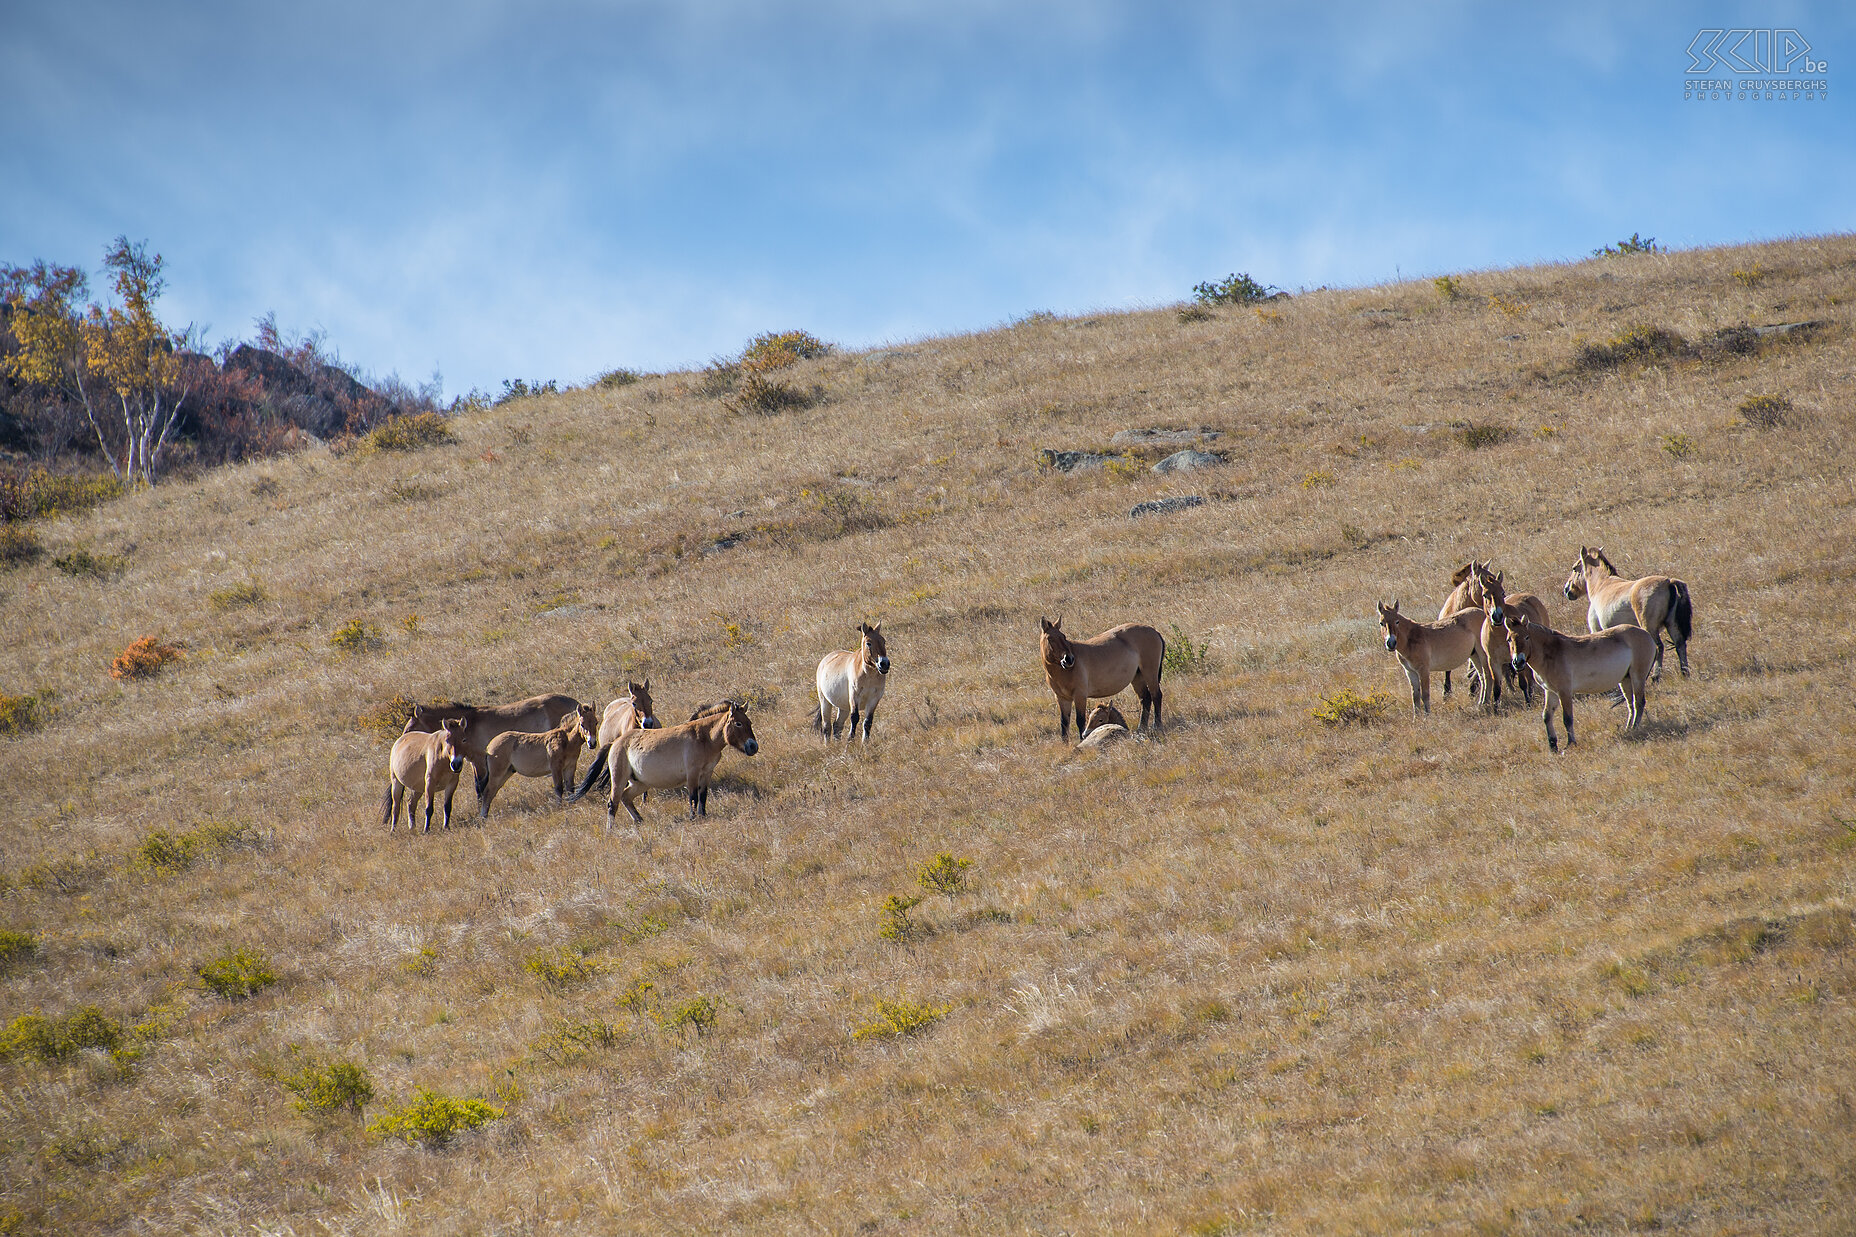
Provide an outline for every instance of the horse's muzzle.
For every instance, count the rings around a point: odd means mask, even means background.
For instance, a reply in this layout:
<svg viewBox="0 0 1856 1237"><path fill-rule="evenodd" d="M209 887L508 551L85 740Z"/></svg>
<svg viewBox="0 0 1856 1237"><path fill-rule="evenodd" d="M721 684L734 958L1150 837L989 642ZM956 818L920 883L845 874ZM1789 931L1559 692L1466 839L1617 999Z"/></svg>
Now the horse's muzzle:
<svg viewBox="0 0 1856 1237"><path fill-rule="evenodd" d="M1571 586L1568 585L1563 587L1562 591L1564 598L1570 601L1577 598Z"/></svg>
<svg viewBox="0 0 1856 1237"><path fill-rule="evenodd" d="M1491 609L1488 616L1491 623L1498 626L1502 625L1504 621L1504 608L1497 606Z"/></svg>
<svg viewBox="0 0 1856 1237"><path fill-rule="evenodd" d="M1060 669L1067 670L1072 669L1075 664L1074 656L1067 653L1060 658L1058 665Z"/></svg>
<svg viewBox="0 0 1856 1237"><path fill-rule="evenodd" d="M1396 638L1392 636L1387 636L1384 641L1384 645L1387 651L1396 652L1397 646Z"/></svg>
<svg viewBox="0 0 1856 1237"><path fill-rule="evenodd" d="M750 738L742 745L741 749L746 755L751 756L755 755L758 751L759 746L756 739Z"/></svg>
<svg viewBox="0 0 1856 1237"><path fill-rule="evenodd" d="M454 773L460 771L463 766L465 760L460 756L454 756L450 761L450 768Z"/></svg>
<svg viewBox="0 0 1856 1237"><path fill-rule="evenodd" d="M651 729L660 728L660 723L653 715L647 715L640 720L640 728L645 729Z"/></svg>
<svg viewBox="0 0 1856 1237"><path fill-rule="evenodd" d="M1524 655L1517 654L1511 657L1511 668L1517 672L1521 671L1525 668L1527 663Z"/></svg>
<svg viewBox="0 0 1856 1237"><path fill-rule="evenodd" d="M877 659L876 663L876 668L880 674L887 675L890 669L890 661L885 655Z"/></svg>

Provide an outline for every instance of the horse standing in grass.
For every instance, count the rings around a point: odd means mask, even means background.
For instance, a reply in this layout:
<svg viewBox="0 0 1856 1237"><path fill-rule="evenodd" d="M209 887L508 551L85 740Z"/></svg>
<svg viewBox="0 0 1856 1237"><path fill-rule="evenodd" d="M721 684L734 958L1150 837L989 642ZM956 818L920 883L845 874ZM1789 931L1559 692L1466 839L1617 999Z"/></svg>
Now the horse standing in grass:
<svg viewBox="0 0 1856 1237"><path fill-rule="evenodd" d="M1488 566L1485 562L1472 558L1469 562L1455 571L1451 578L1453 589L1440 609L1438 616L1439 623L1451 619L1460 611L1471 608L1482 608L1480 601L1475 595L1477 568ZM1451 670L1445 669L1444 674L1444 697L1448 697L1451 692ZM1473 672L1469 680L1471 688L1480 697L1483 689L1474 681Z"/></svg>
<svg viewBox="0 0 1856 1237"><path fill-rule="evenodd" d="M1692 635L1693 613L1687 583L1665 576L1648 576L1629 580L1621 578L1601 547L1581 547L1580 558L1562 589L1567 600L1586 598L1588 631L1595 633L1620 624L1632 624L1649 633L1656 644L1652 680L1660 680L1664 655L1662 635L1666 630L1676 651L1682 676L1690 675L1686 647Z"/></svg>
<svg viewBox="0 0 1856 1237"><path fill-rule="evenodd" d="M1517 610L1509 609L1504 614L1504 630L1514 668L1530 667L1542 684L1545 703L1542 717L1551 753L1560 751L1552 720L1555 704L1560 704L1568 748L1574 744L1572 697L1577 693L1620 690L1629 706L1628 730L1640 725L1645 705L1645 688L1656 653L1654 638L1635 625L1619 625L1585 636L1565 635L1531 620Z"/></svg>
<svg viewBox="0 0 1856 1237"><path fill-rule="evenodd" d="M606 707L597 727L596 748L585 780L572 794L569 801L576 802L596 787L603 785L608 773L606 757L612 744L622 735L633 729L651 729L659 727L650 693L650 681L648 677L643 684L627 682L626 695L612 701Z"/></svg>
<svg viewBox="0 0 1856 1237"><path fill-rule="evenodd" d="M850 726L844 736L847 742L856 735L861 717L863 730L862 742L868 743L875 709L883 696L891 664L879 624L872 626L860 622L858 629L861 638L859 648L852 651L839 650L828 653L819 663L815 675L815 686L819 704L817 723L829 741L835 738L847 717Z"/></svg>
<svg viewBox="0 0 1856 1237"><path fill-rule="evenodd" d="M572 786L579 753L596 732L600 719L590 704L583 704L559 726L545 733L504 732L491 741L486 752L486 788L481 801L481 818L487 820L491 805L497 793L512 775L552 778L554 796L558 802Z"/></svg>
<svg viewBox="0 0 1856 1237"><path fill-rule="evenodd" d="M453 799L465 757L459 742L467 725L462 719L451 719L441 723L434 732L405 732L394 742L389 761L389 784L383 801L383 823L389 823L389 833L396 831L402 803L405 807L409 833L413 827L413 800L422 790L424 795L424 831L429 834L435 798L442 792L444 796L443 827L449 830Z"/></svg>
<svg viewBox="0 0 1856 1237"><path fill-rule="evenodd" d="M1399 614L1399 602L1395 599L1390 606L1375 602L1386 649L1396 655L1410 683L1414 713L1430 713L1429 681L1431 673L1446 672L1469 661L1485 681L1491 673L1479 641L1486 614L1478 608L1460 610L1448 620L1432 623L1419 622Z"/></svg>
<svg viewBox="0 0 1856 1237"><path fill-rule="evenodd" d="M1545 601L1535 594L1524 592L1507 593L1504 583L1504 573L1491 572L1486 563L1474 566L1474 601L1487 615L1480 639L1489 665L1493 668L1499 665L1505 678L1520 689L1526 702L1531 704L1535 675L1525 667L1515 670L1510 663L1503 624L1507 613L1514 609L1542 627L1550 627L1550 615ZM1499 704L1501 693L1501 678L1495 678L1486 704L1492 708Z"/></svg>
<svg viewBox="0 0 1856 1237"><path fill-rule="evenodd" d="M1161 680L1166 644L1158 630L1142 624L1125 624L1088 639L1070 639L1061 630L1061 617L1054 623L1041 617L1041 656L1047 683L1059 702L1060 737L1067 741L1070 717L1074 709L1080 738L1091 698L1110 698L1132 684L1142 703L1141 726L1157 729L1163 729Z"/></svg>
<svg viewBox="0 0 1856 1237"><path fill-rule="evenodd" d="M684 787L689 793L691 818L706 814L707 793L723 751L731 746L751 757L759 751L746 708L729 700L726 709L668 728L632 730L615 741L608 758L612 791L608 804L607 831L611 829L619 804L623 803L635 824L643 820L633 801L642 790Z"/></svg>
<svg viewBox="0 0 1856 1237"><path fill-rule="evenodd" d="M576 698L562 694L546 694L505 705L477 706L455 702L439 705L416 705L405 726L404 733L435 732L446 720L461 719L467 723L459 743L460 749L476 768L475 787L481 804L487 777L484 765L488 743L498 735L508 731L543 733L554 728L580 707Z"/></svg>

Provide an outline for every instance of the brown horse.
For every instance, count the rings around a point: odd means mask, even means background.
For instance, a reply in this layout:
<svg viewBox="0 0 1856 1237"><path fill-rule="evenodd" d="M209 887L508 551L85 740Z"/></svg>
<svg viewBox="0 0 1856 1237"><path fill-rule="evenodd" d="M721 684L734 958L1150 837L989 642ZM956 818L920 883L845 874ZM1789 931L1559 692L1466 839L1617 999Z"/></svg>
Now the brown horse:
<svg viewBox="0 0 1856 1237"><path fill-rule="evenodd" d="M1686 582L1665 576L1649 576L1629 580L1621 578L1601 547L1581 547L1579 560L1562 589L1568 601L1584 597L1588 600L1587 622L1590 633L1621 624L1632 624L1649 633L1655 642L1655 659L1652 680L1660 680L1664 655L1662 635L1666 630L1678 656L1681 675L1690 675L1685 648L1692 635L1693 610Z"/></svg>
<svg viewBox="0 0 1856 1237"><path fill-rule="evenodd" d="M1485 616L1482 610L1475 608L1460 610L1448 620L1432 623L1422 623L1399 614L1399 602L1395 599L1391 606L1376 602L1386 650L1396 654L1410 684L1414 713L1430 713L1430 674L1447 671L1469 661L1486 682L1489 670L1479 639Z"/></svg>
<svg viewBox="0 0 1856 1237"><path fill-rule="evenodd" d="M593 789L604 785L608 772L606 759L611 745L623 734L633 729L654 729L661 725L655 715L650 693L650 681L648 677L642 685L628 680L626 695L612 701L606 707L597 729L596 747L584 782L574 791L569 801L577 802Z"/></svg>
<svg viewBox="0 0 1856 1237"><path fill-rule="evenodd" d="M1566 635L1536 623L1513 608L1504 614L1504 628L1514 668L1531 667L1542 684L1545 702L1542 716L1551 752L1560 750L1551 720L1556 702L1560 705L1568 748L1574 744L1572 699L1575 694L1620 689L1630 707L1626 729L1635 728L1642 720L1645 702L1645 687L1655 656L1653 637L1635 625L1621 625L1583 636Z"/></svg>
<svg viewBox="0 0 1856 1237"><path fill-rule="evenodd" d="M475 787L481 804L487 777L484 766L486 746L495 736L508 731L543 733L554 728L579 708L578 700L563 694L547 694L499 706L476 706L455 702L439 705L416 705L402 733L435 732L445 720L462 719L468 724L458 745L476 768Z"/></svg>
<svg viewBox="0 0 1856 1237"><path fill-rule="evenodd" d="M1460 611L1471 608L1481 608L1481 603L1474 595L1476 586L1475 573L1478 568L1488 566L1485 562L1472 558L1469 562L1455 571L1451 578L1453 589L1440 609L1438 616L1439 623L1451 619ZM1473 665L1467 681L1480 699L1482 688L1476 680ZM1451 692L1451 670L1444 670L1444 696L1448 697Z"/></svg>
<svg viewBox="0 0 1856 1237"><path fill-rule="evenodd" d="M1086 727L1083 729L1082 736L1086 738L1088 734L1102 727L1110 725L1118 725L1126 729L1128 728L1124 715L1111 703L1104 703L1095 706L1089 713Z"/></svg>
<svg viewBox="0 0 1856 1237"><path fill-rule="evenodd" d="M1041 617L1041 655L1047 682L1059 702L1060 737L1067 740L1071 712L1075 712L1080 738L1090 699L1112 697L1132 683L1142 703L1141 726L1154 728L1163 729L1161 680L1166 642L1157 629L1139 624L1125 624L1088 639L1071 640L1061 630L1061 617L1054 623Z"/></svg>
<svg viewBox="0 0 1856 1237"><path fill-rule="evenodd" d="M465 757L459 743L465 724L460 718L442 722L435 732L405 732L394 742L389 761L389 783L383 802L383 823L388 823L390 833L396 830L402 803L405 807L409 831L413 828L413 799L423 790L425 801L424 832L429 833L435 799L440 792L444 794L443 827L449 830L453 798Z"/></svg>
<svg viewBox="0 0 1856 1237"><path fill-rule="evenodd" d="M487 820L494 797L512 775L517 774L527 777L551 777L555 797L558 802L572 786L579 754L583 746L596 735L599 719L592 705L584 704L560 726L541 734L510 731L499 735L487 746L486 759L487 784L481 803L481 818Z"/></svg>
<svg viewBox="0 0 1856 1237"><path fill-rule="evenodd" d="M1546 603L1537 595L1525 592L1507 593L1504 583L1504 573L1491 572L1487 563L1476 564L1473 581L1475 605L1484 610L1487 617L1479 638L1490 668L1500 667L1503 675L1493 679L1485 704L1492 708L1500 703L1502 677L1520 689L1526 702L1531 703L1535 676L1524 667L1517 672L1510 664L1503 625L1508 609L1515 609L1542 626L1550 626L1550 616Z"/></svg>
<svg viewBox="0 0 1856 1237"><path fill-rule="evenodd" d="M608 759L613 792L608 802L608 832L621 802L635 823L643 821L634 801L639 791L683 786L690 795L690 816L706 815L706 803L712 776L724 750L731 746L751 757L760 750L745 707L729 700L726 710L668 728L631 730L615 742Z"/></svg>
<svg viewBox="0 0 1856 1237"><path fill-rule="evenodd" d="M819 705L817 723L828 741L836 737L847 717L849 722L847 741L856 735L861 714L864 743L868 744L874 712L883 695L891 665L880 624L873 626L859 622L860 644L858 650L829 652L818 664L815 674L815 688Z"/></svg>

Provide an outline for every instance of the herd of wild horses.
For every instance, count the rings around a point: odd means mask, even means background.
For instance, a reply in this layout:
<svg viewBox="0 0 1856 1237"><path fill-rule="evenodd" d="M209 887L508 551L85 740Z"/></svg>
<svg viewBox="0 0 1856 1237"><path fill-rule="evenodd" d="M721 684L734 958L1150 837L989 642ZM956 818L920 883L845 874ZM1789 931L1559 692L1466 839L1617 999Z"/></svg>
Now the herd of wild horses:
<svg viewBox="0 0 1856 1237"><path fill-rule="evenodd" d="M654 714L648 677L600 711L569 696L552 693L501 706L418 705L392 748L382 822L397 830L402 804L411 829L416 798L424 796L424 831L430 830L435 802L442 796L445 829L463 765L473 763L482 819L510 776L549 777L556 797L574 802L608 784L607 829L622 803L634 823L642 821L636 800L651 789L687 791L690 816L706 815L708 789L726 747L753 756L759 748L745 705L729 699L704 704L680 725L662 726ZM1536 684L1544 696L1543 719L1550 751L1560 750L1552 718L1557 703L1570 747L1574 743L1572 697L1579 694L1613 690L1628 708L1627 729L1642 722L1647 682L1660 678L1666 632L1686 677L1693 611L1686 583L1666 576L1622 579L1601 548L1585 547L1561 591L1567 600L1586 599L1588 635L1554 631L1544 602L1535 594L1505 591L1503 575L1477 559L1459 569L1436 623L1401 615L1398 602L1376 604L1386 649L1395 654L1410 684L1414 713L1430 711L1430 675L1442 672L1447 697L1452 671L1465 666L1479 705L1492 709L1500 702L1504 680L1531 702ZM1040 652L1046 682L1058 701L1060 737L1067 741L1072 711L1084 745L1127 733L1126 721L1112 705L1088 706L1133 686L1141 705L1140 727L1163 727L1161 677L1167 644L1154 627L1127 623L1088 639L1068 637L1058 621L1041 620ZM815 672L816 724L828 740L869 735L892 666L880 625L859 624L859 647L827 653ZM586 779L570 793L582 748L596 748Z"/></svg>

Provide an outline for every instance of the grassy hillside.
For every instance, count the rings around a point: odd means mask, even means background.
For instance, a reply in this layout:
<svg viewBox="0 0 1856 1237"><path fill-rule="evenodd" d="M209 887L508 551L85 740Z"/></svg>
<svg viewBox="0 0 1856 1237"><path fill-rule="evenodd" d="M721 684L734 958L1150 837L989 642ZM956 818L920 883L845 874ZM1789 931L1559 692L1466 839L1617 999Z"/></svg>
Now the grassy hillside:
<svg viewBox="0 0 1856 1237"><path fill-rule="evenodd" d="M44 527L45 560L5 573L0 692L35 696L41 726L0 741L6 1060L0 1060L0 1231L379 1232L709 1231L1848 1232L1856 1222L1856 799L1853 238L1835 237L1324 292L1184 322L1174 310L1026 321L999 331L803 361L780 376L816 403L765 417L732 411L698 373L519 401L456 422L457 443L411 452L303 453L137 494ZM762 754L727 753L706 822L653 794L642 830L605 833L603 800L557 810L538 781L513 782L486 827L388 837L378 822L395 698L492 701L557 690L600 701L648 673L667 719L725 693L751 701ZM1374 599L1435 608L1461 562L1488 556L1577 631L1584 611L1558 594L1581 544L1602 545L1625 573L1683 577L1696 600L1695 677L1654 684L1638 735L1600 700L1579 703L1579 746L1550 758L1535 707L1482 716L1462 692L1416 721L1374 624ZM1036 656L1040 613L1079 633L1146 620L1173 639L1166 734L1093 756L1062 745ZM868 748L827 748L809 728L812 666L880 618L896 666ZM1068 475L1039 466L1039 449L1106 449L1120 430L1213 429L1225 467L1163 480L1134 457ZM505 1111L438 1150L365 1132L424 1088ZM298 1112L286 1081L346 1059L373 1082L366 1111ZM113 681L110 660L143 635L185 650L153 678ZM199 972L234 950L276 980L243 999L221 995ZM1339 692L1385 693L1381 721L1331 727L1311 712ZM972 861L963 892L928 894L916 872L939 853ZM1136 502L1185 493L1203 506L1130 520ZM1790 400L1767 427L1737 411L1758 394ZM82 546L103 566L74 576L51 561ZM1801 321L1817 328L1765 336L1723 329Z"/></svg>

